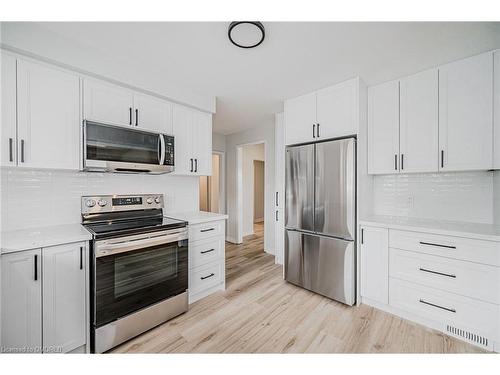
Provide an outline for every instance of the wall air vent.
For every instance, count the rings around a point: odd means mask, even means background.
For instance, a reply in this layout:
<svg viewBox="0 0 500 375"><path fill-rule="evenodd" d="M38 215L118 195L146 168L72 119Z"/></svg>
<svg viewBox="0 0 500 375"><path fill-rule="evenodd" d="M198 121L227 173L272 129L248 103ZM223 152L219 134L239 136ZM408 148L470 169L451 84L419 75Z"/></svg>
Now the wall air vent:
<svg viewBox="0 0 500 375"><path fill-rule="evenodd" d="M488 347L489 340L486 337L470 332L453 326L447 325L447 332L453 335L464 339L470 342L471 343L482 346L486 348Z"/></svg>

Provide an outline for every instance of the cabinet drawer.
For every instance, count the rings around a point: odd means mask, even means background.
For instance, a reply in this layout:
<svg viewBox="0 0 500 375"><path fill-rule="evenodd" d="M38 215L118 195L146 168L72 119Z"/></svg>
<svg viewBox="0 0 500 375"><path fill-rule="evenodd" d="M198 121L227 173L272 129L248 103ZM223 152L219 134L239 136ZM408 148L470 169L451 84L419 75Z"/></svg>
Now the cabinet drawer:
<svg viewBox="0 0 500 375"><path fill-rule="evenodd" d="M500 269L496 267L492 266L440 257L426 254L412 252L391 248L389 252L389 275L393 277L422 284L428 286L493 303L500 304Z"/></svg>
<svg viewBox="0 0 500 375"><path fill-rule="evenodd" d="M224 229L225 231L224 223L223 219L222 221L216 221L199 224L191 225L189 227L189 242L201 240L212 237L224 235Z"/></svg>
<svg viewBox="0 0 500 375"><path fill-rule="evenodd" d="M223 253L224 249L224 241L223 237L216 237L209 239L195 242L189 245L189 268L195 268L220 259Z"/></svg>
<svg viewBox="0 0 500 375"><path fill-rule="evenodd" d="M498 339L499 335L499 319L500 307L493 304L422 286L406 281L390 278L389 297L389 304L394 307L422 317L422 318L435 321L443 324L469 330L474 333L485 336L491 339Z"/></svg>
<svg viewBox="0 0 500 375"><path fill-rule="evenodd" d="M214 262L214 263L196 268L189 271L189 289L190 295L194 295L205 290L215 286L222 282L223 274L223 270L224 262Z"/></svg>
<svg viewBox="0 0 500 375"><path fill-rule="evenodd" d="M489 241L471 239L458 237L439 235L417 232L394 230L389 230L389 247L451 258L492 265L496 266L500 266L500 243Z"/></svg>

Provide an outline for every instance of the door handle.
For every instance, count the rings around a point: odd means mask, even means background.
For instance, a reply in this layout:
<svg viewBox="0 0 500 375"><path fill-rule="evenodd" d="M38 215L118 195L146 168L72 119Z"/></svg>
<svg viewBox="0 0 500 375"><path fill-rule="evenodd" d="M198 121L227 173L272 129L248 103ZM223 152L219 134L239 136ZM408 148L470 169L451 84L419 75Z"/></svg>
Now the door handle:
<svg viewBox="0 0 500 375"><path fill-rule="evenodd" d="M420 271L434 274L442 276L444 276L452 278L456 278L456 275L452 274L443 273L438 271L435 271L420 267L419 269Z"/></svg>
<svg viewBox="0 0 500 375"><path fill-rule="evenodd" d="M398 170L397 165L398 160L398 156L399 155L395 154L395 159L394 157L395 163L395 170L397 171Z"/></svg>
<svg viewBox="0 0 500 375"><path fill-rule="evenodd" d="M214 228L211 228L207 229L203 229L199 231L202 232L202 233L212 231L216 229Z"/></svg>
<svg viewBox="0 0 500 375"><path fill-rule="evenodd" d="M422 299L419 299L419 301L420 303L428 305L434 307L444 310L454 313L456 313L456 310L452 308L445 307L429 302L426 301Z"/></svg>
<svg viewBox="0 0 500 375"><path fill-rule="evenodd" d="M202 277L199 279L204 280L214 276L216 275L213 273L210 274L210 275L203 277Z"/></svg>
<svg viewBox="0 0 500 375"><path fill-rule="evenodd" d="M129 107L129 125L132 125L132 107Z"/></svg>
<svg viewBox="0 0 500 375"><path fill-rule="evenodd" d="M38 279L38 255L34 255L34 280L37 281Z"/></svg>
<svg viewBox="0 0 500 375"><path fill-rule="evenodd" d="M83 268L83 248L81 245L80 250L80 265L79 267L81 271Z"/></svg>
<svg viewBox="0 0 500 375"><path fill-rule="evenodd" d="M316 125L314 123L313 125L313 138L317 137L315 135L315 129Z"/></svg>
<svg viewBox="0 0 500 375"><path fill-rule="evenodd" d="M404 168L404 154L401 154L401 170L405 169Z"/></svg>
<svg viewBox="0 0 500 375"><path fill-rule="evenodd" d="M278 216L278 210L276 210L276 221L279 221Z"/></svg>
<svg viewBox="0 0 500 375"><path fill-rule="evenodd" d="M444 168L444 150L441 150L441 168Z"/></svg>
<svg viewBox="0 0 500 375"><path fill-rule="evenodd" d="M190 162L191 165L190 172L193 172L193 160L191 157Z"/></svg>
<svg viewBox="0 0 500 375"><path fill-rule="evenodd" d="M9 138L9 161L12 162L13 162L13 138Z"/></svg>
<svg viewBox="0 0 500 375"><path fill-rule="evenodd" d="M321 124L317 123L317 136L319 139L320 135L320 125Z"/></svg>
<svg viewBox="0 0 500 375"><path fill-rule="evenodd" d="M361 244L364 244L364 228L362 228L361 231Z"/></svg>
<svg viewBox="0 0 500 375"><path fill-rule="evenodd" d="M138 109L135 109L135 126L138 126Z"/></svg>
<svg viewBox="0 0 500 375"><path fill-rule="evenodd" d="M432 246L439 247L447 248L452 249L456 249L456 246L449 245L445 245L433 243L420 241L419 243L422 245Z"/></svg>
<svg viewBox="0 0 500 375"><path fill-rule="evenodd" d="M203 254L209 253L215 251L215 249L213 248L208 250L202 251L199 253Z"/></svg>
<svg viewBox="0 0 500 375"><path fill-rule="evenodd" d="M21 139L21 162L24 163L25 161L25 143L24 139Z"/></svg>
<svg viewBox="0 0 500 375"><path fill-rule="evenodd" d="M280 205L278 203L278 192L276 192L276 206Z"/></svg>
<svg viewBox="0 0 500 375"><path fill-rule="evenodd" d="M197 158L194 159L195 163L195 168L194 172L197 172L198 170L198 165Z"/></svg>

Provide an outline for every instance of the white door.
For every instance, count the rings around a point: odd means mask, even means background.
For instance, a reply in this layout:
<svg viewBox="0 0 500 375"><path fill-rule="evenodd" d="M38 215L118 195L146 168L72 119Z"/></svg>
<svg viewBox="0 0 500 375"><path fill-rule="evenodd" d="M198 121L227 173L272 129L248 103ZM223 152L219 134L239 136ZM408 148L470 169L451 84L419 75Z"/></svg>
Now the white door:
<svg viewBox="0 0 500 375"><path fill-rule="evenodd" d="M43 248L43 346L50 348L62 347L62 352L67 352L86 344L86 279L85 275L86 265L86 243L74 243L58 246Z"/></svg>
<svg viewBox="0 0 500 375"><path fill-rule="evenodd" d="M361 270L361 296L387 305L388 303L388 229L384 228L366 227L361 227L361 260L360 264Z"/></svg>
<svg viewBox="0 0 500 375"><path fill-rule="evenodd" d="M283 113L275 114L275 194L274 198L275 220L275 261L279 264L283 264L284 252L284 203L285 181L285 141L283 117Z"/></svg>
<svg viewBox="0 0 500 375"><path fill-rule="evenodd" d="M358 132L358 99L357 101L359 83L358 79L354 79L317 91L317 123L319 127L318 135L320 139L326 139L357 134Z"/></svg>
<svg viewBox="0 0 500 375"><path fill-rule="evenodd" d="M399 81L391 81L386 83L368 88L368 174L390 174L399 172Z"/></svg>
<svg viewBox="0 0 500 375"><path fill-rule="evenodd" d="M1 344L5 351L11 348L30 348L36 352L41 352L42 344L42 305L41 284L41 249L32 250L0 255L2 259L1 266L1 279L2 333Z"/></svg>
<svg viewBox="0 0 500 375"><path fill-rule="evenodd" d="M494 52L494 140L494 169L500 169L500 51Z"/></svg>
<svg viewBox="0 0 500 375"><path fill-rule="evenodd" d="M200 175L205 175L207 176L212 174L212 114L198 111L193 111L193 118L194 116L192 133L193 141L193 156L195 159L195 174Z"/></svg>
<svg viewBox="0 0 500 375"><path fill-rule="evenodd" d="M135 106L133 122L138 127L171 135L173 131L172 126L172 105L170 102L148 95L135 93L134 96L134 108Z"/></svg>
<svg viewBox="0 0 500 375"><path fill-rule="evenodd" d="M491 169L493 165L492 147L493 123L492 93L493 89L493 58L492 53L486 53L449 64L439 68L439 132L440 170L444 171L465 170L481 170Z"/></svg>
<svg viewBox="0 0 500 375"><path fill-rule="evenodd" d="M135 124L134 110L133 105L133 92L127 89L105 82L89 79L84 79L84 119L110 124L127 126L131 126Z"/></svg>
<svg viewBox="0 0 500 375"><path fill-rule="evenodd" d="M175 139L175 151L174 156L175 170L175 174L186 175L193 174L194 168L193 143L193 136L192 132L193 126L193 117L191 109L178 105L174 105L173 110L173 132Z"/></svg>
<svg viewBox="0 0 500 375"><path fill-rule="evenodd" d="M285 130L285 141L286 145L308 142L316 139L316 133L315 129L316 125L316 93L312 93L291 99L285 101L284 106Z"/></svg>
<svg viewBox="0 0 500 375"><path fill-rule="evenodd" d="M405 173L412 172L437 172L439 160L438 139L438 69L432 69L405 78L400 81L400 170Z"/></svg>
<svg viewBox="0 0 500 375"><path fill-rule="evenodd" d="M60 169L79 169L80 151L80 81L78 76L68 72L40 64L18 60L17 71L17 107L18 129L18 165L26 167Z"/></svg>
<svg viewBox="0 0 500 375"><path fill-rule="evenodd" d="M1 51L1 73L0 77L1 93L1 142L0 151L1 149L0 161L2 166L15 166L17 161L16 148L16 58Z"/></svg>

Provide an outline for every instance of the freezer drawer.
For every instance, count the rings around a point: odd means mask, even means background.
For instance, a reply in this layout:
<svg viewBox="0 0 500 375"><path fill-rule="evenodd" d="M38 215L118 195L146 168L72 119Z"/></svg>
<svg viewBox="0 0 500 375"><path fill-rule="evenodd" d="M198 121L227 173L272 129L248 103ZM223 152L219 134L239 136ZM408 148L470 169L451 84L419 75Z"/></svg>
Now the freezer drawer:
<svg viewBox="0 0 500 375"><path fill-rule="evenodd" d="M355 304L355 250L354 241L348 241L322 236L308 234L297 231L286 230L285 237L285 279L289 282L343 303L351 305Z"/></svg>

